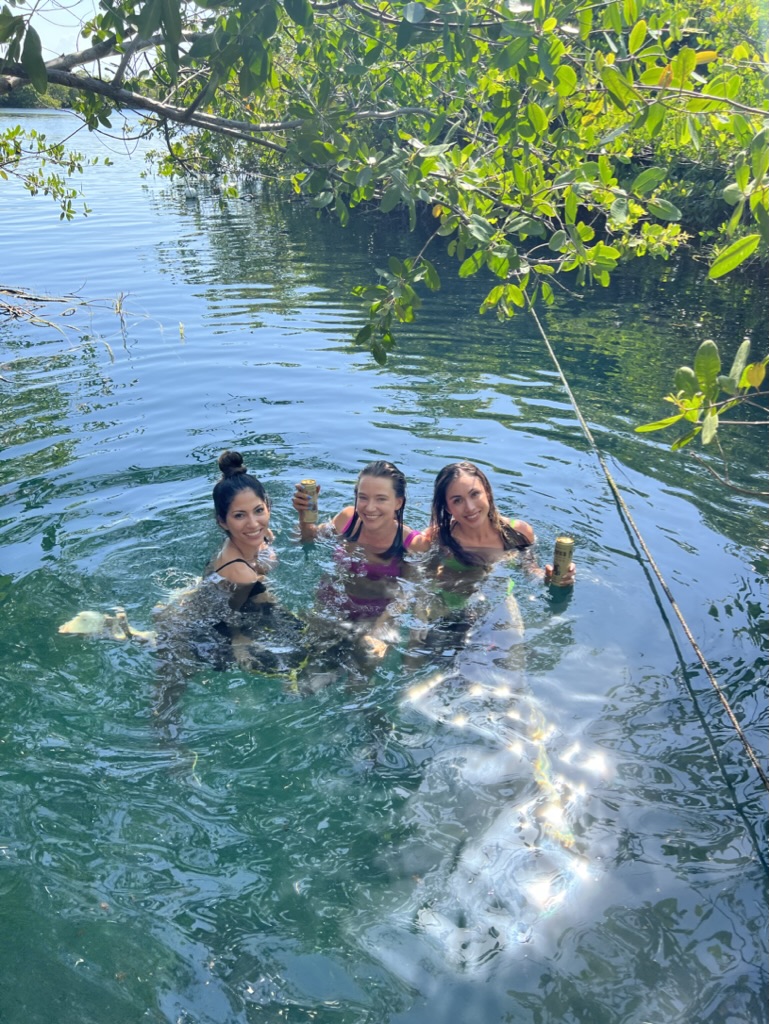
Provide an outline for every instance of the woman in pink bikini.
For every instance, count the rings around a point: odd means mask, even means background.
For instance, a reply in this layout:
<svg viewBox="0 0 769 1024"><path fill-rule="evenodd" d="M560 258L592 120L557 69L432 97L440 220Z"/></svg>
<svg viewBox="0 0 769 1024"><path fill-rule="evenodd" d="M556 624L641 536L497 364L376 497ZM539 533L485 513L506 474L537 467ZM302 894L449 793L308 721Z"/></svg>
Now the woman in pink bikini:
<svg viewBox="0 0 769 1024"><path fill-rule="evenodd" d="M363 468L356 481L354 505L346 507L328 522L320 524L303 522L302 513L308 506L308 496L298 483L291 503L299 514L300 536L303 542L313 541L318 537L334 537L338 542L334 557L341 571L322 584L318 594L321 604L333 613L338 622L364 623L370 629L365 639L368 649L380 653L384 645L369 635L374 624L380 624L388 605L399 594L398 578L402 573L404 556L409 549L417 550L421 542L420 532L404 526L404 510L406 499L406 482L403 473L390 461L376 461Z"/></svg>

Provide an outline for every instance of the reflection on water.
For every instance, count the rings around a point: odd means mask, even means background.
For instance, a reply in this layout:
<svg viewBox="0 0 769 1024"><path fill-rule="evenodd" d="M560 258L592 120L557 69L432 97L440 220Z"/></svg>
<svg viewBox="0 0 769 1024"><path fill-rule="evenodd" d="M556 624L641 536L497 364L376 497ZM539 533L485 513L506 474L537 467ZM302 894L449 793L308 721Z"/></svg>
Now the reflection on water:
<svg viewBox="0 0 769 1024"><path fill-rule="evenodd" d="M0 209L8 234L28 239L15 255L12 283L56 295L78 290L104 301L72 317L74 332L0 323L3 460L0 464L0 688L4 711L0 742L0 886L6 923L0 943L1 1017L10 1024L282 1021L333 1024L535 1022L761 1024L766 1009L766 824L764 795L693 656L665 620L531 326L524 318L504 326L477 317L479 294L452 288L429 300L385 369L348 346L360 313L348 289L410 243L388 219L357 221L348 232L268 193L221 209L214 195L189 204L175 187L146 182L121 163L88 181L91 218L60 226L55 211L1 190ZM149 629L154 606L200 572L219 542L209 507L216 456L235 445L268 487L280 559L273 586L283 606L304 615L334 561L328 547L295 544L290 498L296 479L317 477L325 515L349 503L358 469L373 458L391 458L408 472L408 522L426 524L434 472L454 458L472 458L491 475L499 507L534 523L543 564L559 531L575 535L579 581L567 601L514 562L496 565L466 608L424 628L419 576L405 585L407 604L381 661L307 693L261 673L192 658L173 700L173 731L157 714L159 652L145 645L58 634L77 611L125 609L128 622ZM680 260L662 275L636 268L605 291L555 306L546 326L640 527L755 747L766 754L766 508L717 484L654 440L632 436L633 425L656 417L673 372L708 335L727 351L766 318L766 294L743 281L713 289ZM765 464L765 435L755 433L728 450L735 479L748 485ZM122 323L110 300L126 292Z"/></svg>

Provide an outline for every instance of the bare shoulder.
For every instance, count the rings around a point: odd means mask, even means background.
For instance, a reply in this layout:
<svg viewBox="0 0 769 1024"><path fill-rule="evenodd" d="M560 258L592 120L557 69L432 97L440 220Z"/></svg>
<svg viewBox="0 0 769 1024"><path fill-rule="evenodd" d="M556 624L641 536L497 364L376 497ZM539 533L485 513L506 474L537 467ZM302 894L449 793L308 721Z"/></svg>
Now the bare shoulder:
<svg viewBox="0 0 769 1024"><path fill-rule="evenodd" d="M342 533L354 515L354 506L347 506L331 520L335 533L338 535Z"/></svg>
<svg viewBox="0 0 769 1024"><path fill-rule="evenodd" d="M244 561L235 561L230 564L224 566L216 572L221 577L236 585L250 585L260 578L256 570L249 565Z"/></svg>
<svg viewBox="0 0 769 1024"><path fill-rule="evenodd" d="M509 521L512 527L527 540L530 545L535 543L535 536L534 531L531 525L525 521L519 519L511 518Z"/></svg>
<svg viewBox="0 0 769 1024"><path fill-rule="evenodd" d="M407 548L408 552L421 553L426 551L431 547L433 540L433 530L430 526L425 530L417 533L408 541ZM408 528L404 527L404 535L407 536L411 532Z"/></svg>

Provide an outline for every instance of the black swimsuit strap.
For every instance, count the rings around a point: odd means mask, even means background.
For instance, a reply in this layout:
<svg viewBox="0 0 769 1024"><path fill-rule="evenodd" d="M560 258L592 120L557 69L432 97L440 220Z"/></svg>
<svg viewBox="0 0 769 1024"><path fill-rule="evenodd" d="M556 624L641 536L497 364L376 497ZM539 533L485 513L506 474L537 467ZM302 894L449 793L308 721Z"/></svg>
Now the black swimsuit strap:
<svg viewBox="0 0 769 1024"><path fill-rule="evenodd" d="M224 563L213 570L213 572L220 572L224 568L236 563L241 563L245 564L254 571L257 572L252 565L242 558L236 558Z"/></svg>

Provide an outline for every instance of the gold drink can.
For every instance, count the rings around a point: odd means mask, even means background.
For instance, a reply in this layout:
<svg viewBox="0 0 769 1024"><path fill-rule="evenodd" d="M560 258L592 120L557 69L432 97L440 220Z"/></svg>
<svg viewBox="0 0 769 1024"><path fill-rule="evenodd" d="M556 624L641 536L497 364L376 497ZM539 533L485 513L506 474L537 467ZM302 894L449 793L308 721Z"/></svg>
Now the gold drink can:
<svg viewBox="0 0 769 1024"><path fill-rule="evenodd" d="M318 518L318 502L317 497L318 493L317 482L313 479L305 479L300 482L303 490L308 496L309 501L307 507L301 514L302 521L306 523L316 523Z"/></svg>
<svg viewBox="0 0 769 1024"><path fill-rule="evenodd" d="M555 541L553 560L553 581L556 582L566 575L573 559L574 542L573 538L566 536L558 536Z"/></svg>

